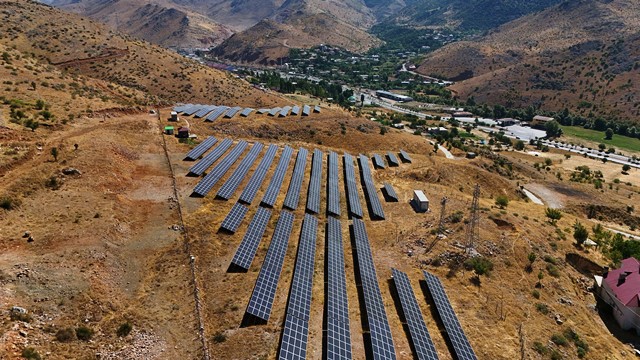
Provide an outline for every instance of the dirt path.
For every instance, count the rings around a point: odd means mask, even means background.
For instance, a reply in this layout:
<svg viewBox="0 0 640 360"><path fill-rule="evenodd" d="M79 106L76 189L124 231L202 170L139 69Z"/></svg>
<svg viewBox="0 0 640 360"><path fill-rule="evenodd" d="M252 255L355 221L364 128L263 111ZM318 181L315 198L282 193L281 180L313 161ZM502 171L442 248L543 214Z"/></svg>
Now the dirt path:
<svg viewBox="0 0 640 360"><path fill-rule="evenodd" d="M536 196L540 198L548 207L555 209L560 209L564 207L564 200L565 196L557 192L550 189L544 185L536 183L526 184L526 188Z"/></svg>

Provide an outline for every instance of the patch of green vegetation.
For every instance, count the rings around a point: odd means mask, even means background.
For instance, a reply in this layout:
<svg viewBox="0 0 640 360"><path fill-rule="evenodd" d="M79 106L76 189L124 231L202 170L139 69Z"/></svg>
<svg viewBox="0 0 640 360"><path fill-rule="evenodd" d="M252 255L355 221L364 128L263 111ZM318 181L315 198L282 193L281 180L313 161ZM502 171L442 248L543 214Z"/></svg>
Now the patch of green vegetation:
<svg viewBox="0 0 640 360"><path fill-rule="evenodd" d="M617 148L638 152L640 152L640 139L614 134L611 140L605 140L605 132L573 126L561 126L561 128L565 137L572 137L603 144Z"/></svg>

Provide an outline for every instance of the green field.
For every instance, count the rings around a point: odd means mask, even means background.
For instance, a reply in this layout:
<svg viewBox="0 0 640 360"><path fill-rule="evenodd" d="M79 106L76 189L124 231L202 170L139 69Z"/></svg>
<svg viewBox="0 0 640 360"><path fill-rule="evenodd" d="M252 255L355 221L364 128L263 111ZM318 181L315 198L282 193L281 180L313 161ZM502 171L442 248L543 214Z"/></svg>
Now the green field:
<svg viewBox="0 0 640 360"><path fill-rule="evenodd" d="M636 152L640 152L640 139L614 134L612 140L604 140L605 136L604 132L597 131L580 127L568 126L561 126L563 133L565 137L572 137L596 143L596 145L602 143L607 145L607 147L613 146L617 149L623 150L627 150Z"/></svg>

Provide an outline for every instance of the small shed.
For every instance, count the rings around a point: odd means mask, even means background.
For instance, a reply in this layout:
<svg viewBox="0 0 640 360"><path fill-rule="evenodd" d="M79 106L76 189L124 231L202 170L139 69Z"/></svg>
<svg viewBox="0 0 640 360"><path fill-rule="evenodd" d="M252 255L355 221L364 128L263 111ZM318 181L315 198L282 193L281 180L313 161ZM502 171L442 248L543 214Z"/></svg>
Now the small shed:
<svg viewBox="0 0 640 360"><path fill-rule="evenodd" d="M177 122L178 120L178 113L176 111L172 111L170 115L170 117L169 121L172 121Z"/></svg>
<svg viewBox="0 0 640 360"><path fill-rule="evenodd" d="M178 130L177 137L180 138L189 138L189 128L185 127L180 127Z"/></svg>
<svg viewBox="0 0 640 360"><path fill-rule="evenodd" d="M173 135L174 133L174 127L172 126L165 126L164 129L165 134L169 135Z"/></svg>
<svg viewBox="0 0 640 360"><path fill-rule="evenodd" d="M424 212L427 212L429 209L429 201L428 199L422 190L414 190L414 192L413 201L415 205L417 210Z"/></svg>

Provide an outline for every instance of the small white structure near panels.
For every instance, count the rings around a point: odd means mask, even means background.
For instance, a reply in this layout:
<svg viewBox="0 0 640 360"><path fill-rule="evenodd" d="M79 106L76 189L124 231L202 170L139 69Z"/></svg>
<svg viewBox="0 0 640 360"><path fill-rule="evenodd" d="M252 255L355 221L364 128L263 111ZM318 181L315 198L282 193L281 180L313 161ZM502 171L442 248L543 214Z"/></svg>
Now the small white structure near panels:
<svg viewBox="0 0 640 360"><path fill-rule="evenodd" d="M413 202L416 207L416 209L423 212L427 212L429 209L429 201L428 199L422 190L414 190Z"/></svg>

